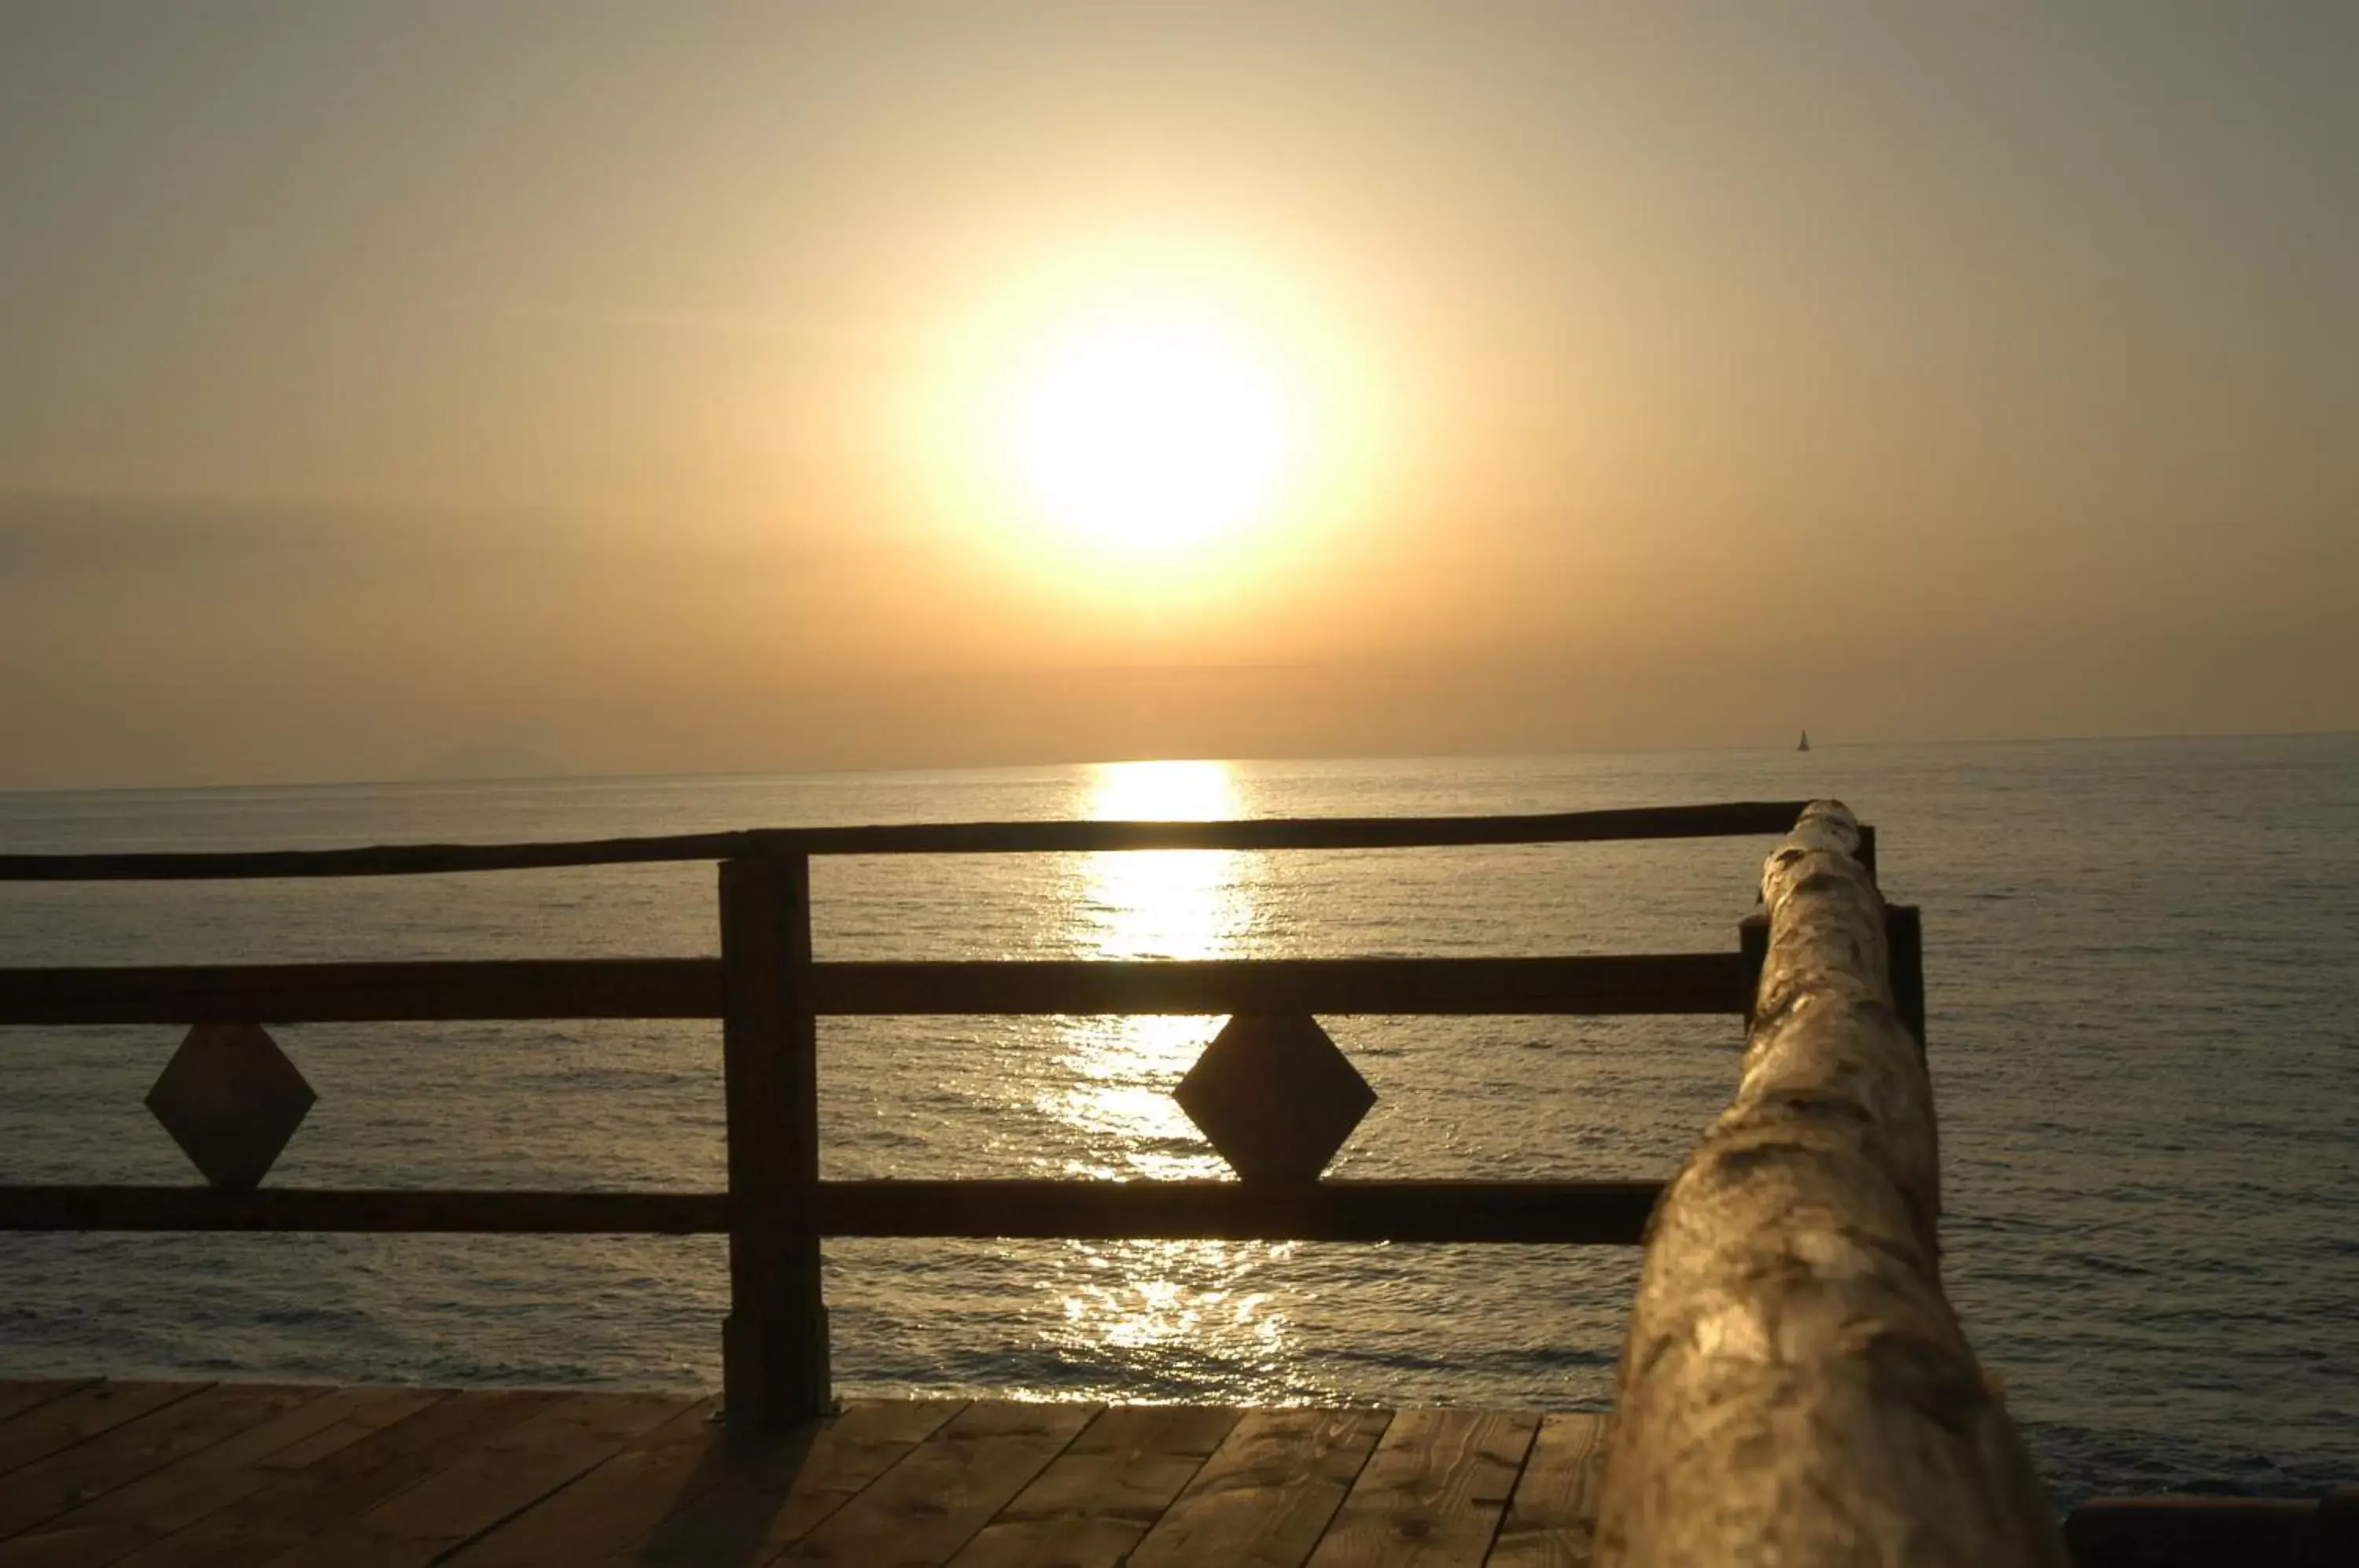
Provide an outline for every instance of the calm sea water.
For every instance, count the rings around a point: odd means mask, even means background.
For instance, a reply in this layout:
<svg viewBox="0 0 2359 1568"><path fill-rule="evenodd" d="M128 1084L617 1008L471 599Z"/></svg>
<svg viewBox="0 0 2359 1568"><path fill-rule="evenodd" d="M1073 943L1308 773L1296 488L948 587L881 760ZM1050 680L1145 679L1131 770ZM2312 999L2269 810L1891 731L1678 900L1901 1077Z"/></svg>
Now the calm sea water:
<svg viewBox="0 0 2359 1568"><path fill-rule="evenodd" d="M1932 1062L1943 1125L1949 1287L2060 1496L2181 1486L2304 1488L2359 1475L2359 736L1397 762L1143 764L996 772L0 796L0 847L109 850L574 837L763 825L991 818L1521 811L1766 796L1838 795L1879 826L1886 889L1925 908ZM840 1243L827 1256L838 1380L847 1391L983 1390L1136 1399L1606 1405L1637 1259L1625 1248ZM0 1236L0 1373L132 1372L481 1383L712 1386L717 1379L724 1255L707 1239ZM814 878L822 958L1541 953L1733 946L1767 842L1265 855L1206 854L822 861ZM275 1031L321 1096L270 1179L287 1185L717 1187L723 1179L717 1025L621 1023L290 1027ZM1168 1097L1217 1019L848 1020L822 1031L824 1171L831 1176L1217 1176L1223 1170ZM0 964L712 953L713 869L698 866L337 882L0 887ZM1665 1175L1731 1091L1740 1041L1733 1020L1340 1019L1330 1027L1381 1097L1335 1167L1351 1176ZM0 1181L154 1182L194 1178L139 1104L178 1031L0 1029Z"/></svg>

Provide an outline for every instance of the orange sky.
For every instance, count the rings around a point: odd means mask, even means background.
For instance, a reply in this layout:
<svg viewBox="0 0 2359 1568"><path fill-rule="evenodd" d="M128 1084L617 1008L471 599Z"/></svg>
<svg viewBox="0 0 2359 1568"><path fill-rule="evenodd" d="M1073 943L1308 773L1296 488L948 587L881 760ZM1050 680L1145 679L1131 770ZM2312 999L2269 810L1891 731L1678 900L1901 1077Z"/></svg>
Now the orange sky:
<svg viewBox="0 0 2359 1568"><path fill-rule="evenodd" d="M1141 756L1482 751L1783 743L1797 725L1857 739L2359 727L2358 271L2359 25L2342 8L2135 5L1898 17L1883 7L961 5L927 6L11 6L0 33L0 788L411 776L453 747L520 745L577 772L931 765ZM1283 368L1300 482L1247 522L1194 548L1138 554L1065 533L999 474L998 415L1093 301L1170 299Z"/></svg>

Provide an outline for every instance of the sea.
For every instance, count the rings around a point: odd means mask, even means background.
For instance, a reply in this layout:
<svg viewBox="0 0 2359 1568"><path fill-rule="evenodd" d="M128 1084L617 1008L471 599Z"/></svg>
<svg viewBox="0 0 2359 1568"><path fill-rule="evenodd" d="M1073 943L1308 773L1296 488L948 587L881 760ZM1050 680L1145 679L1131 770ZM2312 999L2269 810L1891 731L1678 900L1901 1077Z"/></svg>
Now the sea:
<svg viewBox="0 0 2359 1568"><path fill-rule="evenodd" d="M2182 1489L2298 1493L2359 1480L2359 735L2321 735L1408 760L1164 761L982 771L0 794L0 850L78 852L532 840L858 822L1520 812L1741 799L1834 797L1876 825L1886 894L1923 909L1930 1062L1940 1118L1947 1288L2057 1497ZM832 1243L824 1264L838 1388L849 1394L983 1393L1134 1400L1607 1408L1639 1260L1632 1247L875 1241ZM727 1279L719 1239L0 1235L0 1377L82 1374L622 1388L713 1388ZM1549 954L1734 948L1768 840L1270 854L1201 853L822 859L814 870L815 946L821 959ZM718 1189L724 1174L718 1025L621 1022L292 1026L272 1031L320 1096L267 1180L288 1186ZM1221 1019L1084 1018L831 1020L820 1039L823 1174L833 1177L1217 1178L1226 1171L1170 1096ZM714 867L695 864L350 880L0 885L0 965L709 954L716 951ZM1735 1019L1345 1018L1325 1021L1379 1097L1331 1169L1349 1177L1663 1177L1733 1090L1741 1043ZM154 1183L198 1180L141 1101L179 1039L171 1028L0 1029L0 1181Z"/></svg>

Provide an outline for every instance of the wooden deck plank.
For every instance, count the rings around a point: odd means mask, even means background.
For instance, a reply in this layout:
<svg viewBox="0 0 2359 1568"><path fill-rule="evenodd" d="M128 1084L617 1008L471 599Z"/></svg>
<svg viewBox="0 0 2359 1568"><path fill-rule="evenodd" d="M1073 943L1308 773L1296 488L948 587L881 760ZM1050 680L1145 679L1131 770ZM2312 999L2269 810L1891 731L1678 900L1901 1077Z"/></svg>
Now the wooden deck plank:
<svg viewBox="0 0 2359 1568"><path fill-rule="evenodd" d="M96 1385L100 1379L91 1377L32 1380L10 1380L0 1383L0 1423L38 1407Z"/></svg>
<svg viewBox="0 0 2359 1568"><path fill-rule="evenodd" d="M952 1568L1116 1568L1234 1429L1243 1412L1234 1409L1169 1406L1109 1408L1097 1419L952 1560Z"/></svg>
<svg viewBox="0 0 2359 1568"><path fill-rule="evenodd" d="M211 1385L201 1383L103 1382L42 1405L0 1427L0 1475L10 1474L178 1400L190 1397Z"/></svg>
<svg viewBox="0 0 2359 1568"><path fill-rule="evenodd" d="M686 1395L584 1394L567 1397L485 1440L408 1489L269 1560L277 1568L421 1568L537 1503L697 1401Z"/></svg>
<svg viewBox="0 0 2359 1568"><path fill-rule="evenodd" d="M1479 1568L1489 1552L1538 1425L1538 1416L1446 1409L1404 1410L1394 1419L1310 1560L1313 1568Z"/></svg>
<svg viewBox="0 0 2359 1568"><path fill-rule="evenodd" d="M710 1421L713 1401L690 1396L197 1384L96 1384L0 1382L0 1455L16 1462L0 1479L0 1568L225 1568L229 1564L492 1568L754 1568L779 1561L896 1568L1190 1568L1212 1562L1265 1568L1588 1568L1607 1417L1425 1410L1264 1410L913 1400L853 1401L841 1415L781 1433L734 1432Z"/></svg>
<svg viewBox="0 0 2359 1568"><path fill-rule="evenodd" d="M292 1449L311 1447L323 1434L341 1430L347 1443L370 1429L367 1421L382 1426L442 1396L428 1390L341 1388L320 1390L318 1395L82 1505L0 1544L0 1568L71 1568L114 1562L142 1546L197 1521L266 1486L282 1473L272 1463Z"/></svg>
<svg viewBox="0 0 2359 1568"><path fill-rule="evenodd" d="M716 1400L700 1399L571 1482L460 1550L449 1560L475 1568L529 1568L540 1564L572 1564L594 1560L619 1541L643 1541L663 1520L715 1483L728 1433L713 1421Z"/></svg>
<svg viewBox="0 0 2359 1568"><path fill-rule="evenodd" d="M1608 1419L1603 1413L1549 1414L1543 1418L1488 1561L1488 1568L1589 1568L1593 1559L1595 1515Z"/></svg>
<svg viewBox="0 0 2359 1568"><path fill-rule="evenodd" d="M15 1536L163 1468L183 1457L223 1442L328 1392L323 1386L218 1384L171 1402L0 1477L0 1541Z"/></svg>
<svg viewBox="0 0 2359 1568"><path fill-rule="evenodd" d="M339 1390L340 1399L318 1414L329 1419L289 1443L257 1452L252 1463L255 1468L275 1475L301 1470L454 1396L448 1388L354 1388Z"/></svg>
<svg viewBox="0 0 2359 1568"><path fill-rule="evenodd" d="M849 1401L841 1415L780 1433L727 1434L714 1456L715 1481L639 1540L618 1539L602 1560L609 1568L701 1568L766 1563L812 1530L966 1408L962 1399Z"/></svg>
<svg viewBox="0 0 2359 1568"><path fill-rule="evenodd" d="M1387 1412L1374 1410L1278 1409L1249 1410L1131 1554L1130 1568L1190 1568L1208 1563L1238 1564L1242 1568L1299 1568L1312 1552L1392 1419Z"/></svg>
<svg viewBox="0 0 2359 1568"><path fill-rule="evenodd" d="M842 1563L864 1568L940 1568L1055 1459L1097 1414L1097 1406L998 1401L973 1402L806 1537L782 1561Z"/></svg>
<svg viewBox="0 0 2359 1568"><path fill-rule="evenodd" d="M451 1394L405 1418L317 1456L239 1504L155 1541L124 1560L125 1568L210 1568L262 1562L355 1516L476 1450L477 1446L560 1400L564 1396L540 1391L489 1391Z"/></svg>

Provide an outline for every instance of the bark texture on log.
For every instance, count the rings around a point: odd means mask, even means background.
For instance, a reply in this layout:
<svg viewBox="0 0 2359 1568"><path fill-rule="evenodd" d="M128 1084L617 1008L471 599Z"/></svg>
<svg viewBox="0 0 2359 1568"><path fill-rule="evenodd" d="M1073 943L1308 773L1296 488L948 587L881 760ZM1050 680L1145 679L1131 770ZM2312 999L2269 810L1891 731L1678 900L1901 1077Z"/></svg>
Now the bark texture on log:
<svg viewBox="0 0 2359 1568"><path fill-rule="evenodd" d="M1737 1093L1667 1191L1655 1214L1620 1378L1615 1431L1602 1486L1596 1562L1603 1568L1677 1564L2063 1564L2068 1563L2041 1486L1999 1400L1982 1375L1939 1281L1939 1157L1930 1083L1919 1047L1895 1010L1882 902L1856 855L1860 828L1840 803L1813 803L1764 869L1769 941Z"/></svg>

